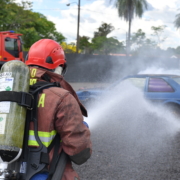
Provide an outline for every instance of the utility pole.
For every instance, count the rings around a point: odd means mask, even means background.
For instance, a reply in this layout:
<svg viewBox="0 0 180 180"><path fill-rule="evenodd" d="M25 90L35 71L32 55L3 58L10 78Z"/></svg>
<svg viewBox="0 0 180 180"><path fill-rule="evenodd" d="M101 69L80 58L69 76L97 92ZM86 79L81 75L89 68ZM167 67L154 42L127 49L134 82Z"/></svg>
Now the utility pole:
<svg viewBox="0 0 180 180"><path fill-rule="evenodd" d="M77 23L77 36L76 49L76 53L78 53L79 49L79 32L80 18L80 0L78 0L78 16L77 20L78 18Z"/></svg>

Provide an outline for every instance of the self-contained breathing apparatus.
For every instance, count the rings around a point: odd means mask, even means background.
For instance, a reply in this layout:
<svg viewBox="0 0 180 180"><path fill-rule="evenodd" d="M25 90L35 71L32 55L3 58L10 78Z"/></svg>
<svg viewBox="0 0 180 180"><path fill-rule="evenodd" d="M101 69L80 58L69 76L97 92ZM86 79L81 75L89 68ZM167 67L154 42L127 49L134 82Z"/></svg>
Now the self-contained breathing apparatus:
<svg viewBox="0 0 180 180"><path fill-rule="evenodd" d="M53 87L60 87L60 83L51 83L42 81L44 82L38 82L29 89L31 90L17 89L14 81L11 87L8 87L13 91L1 90L0 88L0 103L5 102L10 104L9 110L16 111L18 107L20 110L11 116L6 111L6 115L2 114L0 109L0 180L29 180L36 174L44 171L48 171L48 180L56 180L61 178L65 168L66 162L68 157L63 151L59 156L58 152L60 144L60 136L56 135L49 147L46 147L41 141L38 135L38 122L37 115L38 111L37 104L38 98L43 89ZM0 75L11 74L8 80L14 80L18 77L20 82L22 74L17 77L18 71L24 69L24 74L23 75L28 77L25 80L26 82L29 77L28 72L29 70L25 64L19 61L11 61L4 64L1 71ZM23 135L22 144L19 145L15 139L15 143L11 142L12 143L7 144L6 140L5 135L9 135L9 133L12 129L7 129L7 125L14 123L16 125L12 128L16 128L17 124L21 123L22 125L17 133L22 133L19 131L23 131L22 134ZM34 125L34 130L35 138L39 145L37 148L30 147L28 146L29 130L29 125L32 121ZM16 122L12 118L20 118L16 113L24 112L27 108L26 118ZM49 165L49 153L54 146L54 153L49 171L45 168ZM12 133L8 140L11 139L18 137ZM2 82L6 85L10 85L6 82ZM14 77L13 72L17 72ZM7 76L3 81L7 80ZM0 106L1 109L1 103Z"/></svg>

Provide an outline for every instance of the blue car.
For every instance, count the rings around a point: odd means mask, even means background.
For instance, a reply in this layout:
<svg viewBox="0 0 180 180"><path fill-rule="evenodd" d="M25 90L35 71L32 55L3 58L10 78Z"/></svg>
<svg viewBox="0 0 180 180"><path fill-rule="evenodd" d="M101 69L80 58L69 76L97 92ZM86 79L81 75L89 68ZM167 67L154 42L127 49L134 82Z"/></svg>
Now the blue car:
<svg viewBox="0 0 180 180"><path fill-rule="evenodd" d="M180 110L180 77L179 75L159 74L161 75L155 74L138 74L136 75L132 75L125 77L109 86L108 88L100 89L97 88L91 89L80 90L76 91L77 94L81 102L86 106L90 103L95 101L99 101L103 94L104 94L117 87L117 85L121 85L122 82L129 82L134 86L142 90L144 94L144 97L152 102L159 103L164 105L168 105L170 107L175 111L178 113Z"/></svg>

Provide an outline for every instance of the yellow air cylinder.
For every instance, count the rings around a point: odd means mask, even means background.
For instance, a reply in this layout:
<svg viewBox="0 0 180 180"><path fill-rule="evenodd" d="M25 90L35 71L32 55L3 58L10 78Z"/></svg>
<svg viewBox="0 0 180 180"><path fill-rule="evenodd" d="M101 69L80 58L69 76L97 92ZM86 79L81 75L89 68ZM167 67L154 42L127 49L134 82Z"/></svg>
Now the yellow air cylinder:
<svg viewBox="0 0 180 180"><path fill-rule="evenodd" d="M5 102L0 102L0 158L1 156L0 162L9 162L13 160L22 150L25 125L26 115L26 107L21 106L19 105L15 102L11 102L3 101ZM28 66L26 65L22 62L17 60L7 62L2 66L0 76L0 91L4 91L29 92L29 86L30 74Z"/></svg>

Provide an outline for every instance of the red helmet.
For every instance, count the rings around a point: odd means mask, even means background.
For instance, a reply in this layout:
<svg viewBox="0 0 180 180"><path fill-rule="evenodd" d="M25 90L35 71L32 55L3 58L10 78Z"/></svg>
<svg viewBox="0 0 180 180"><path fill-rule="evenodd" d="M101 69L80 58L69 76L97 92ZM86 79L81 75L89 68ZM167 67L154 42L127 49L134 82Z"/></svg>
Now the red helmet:
<svg viewBox="0 0 180 180"><path fill-rule="evenodd" d="M26 58L26 65L35 65L43 67L49 69L54 69L60 65L65 66L66 63L65 56L64 52L62 48L56 41L49 39L41 39L33 44L30 48L30 49Z"/></svg>

